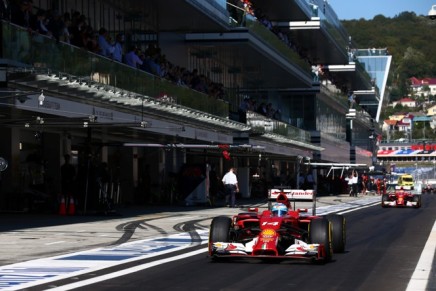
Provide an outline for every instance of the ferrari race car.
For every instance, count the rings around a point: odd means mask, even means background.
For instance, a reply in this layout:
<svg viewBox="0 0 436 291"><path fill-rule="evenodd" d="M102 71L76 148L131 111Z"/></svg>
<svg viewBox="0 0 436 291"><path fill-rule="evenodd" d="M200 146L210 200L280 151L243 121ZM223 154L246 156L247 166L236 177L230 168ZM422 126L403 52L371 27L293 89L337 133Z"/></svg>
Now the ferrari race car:
<svg viewBox="0 0 436 291"><path fill-rule="evenodd" d="M381 205L383 208L392 207L409 207L420 208L421 206L421 195L417 194L414 194L409 191L402 189L395 189L397 190L382 195Z"/></svg>
<svg viewBox="0 0 436 291"><path fill-rule="evenodd" d="M332 214L324 216L307 215L307 209L290 210L290 204L285 193L278 197L276 202L266 210L259 212L257 208L249 208L247 212L237 214L232 218L224 216L218 216L213 219L210 227L209 242L209 255L213 260L238 257L268 259L298 259L316 262L327 262L331 260L334 252L344 252L346 240L346 225L345 218L340 215Z"/></svg>

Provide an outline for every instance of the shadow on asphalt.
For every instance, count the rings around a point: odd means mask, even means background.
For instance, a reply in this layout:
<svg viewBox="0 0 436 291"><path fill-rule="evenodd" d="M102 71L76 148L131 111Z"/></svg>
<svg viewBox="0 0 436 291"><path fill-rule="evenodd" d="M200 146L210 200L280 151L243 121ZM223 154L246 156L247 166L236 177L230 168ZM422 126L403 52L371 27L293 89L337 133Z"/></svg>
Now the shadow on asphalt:
<svg viewBox="0 0 436 291"><path fill-rule="evenodd" d="M94 222L116 219L134 217L142 215L165 212L186 212L219 208L226 207L224 200L219 200L213 207L208 203L189 206L181 205L138 205L120 206L111 211L104 211L88 210L84 215L82 211L78 210L75 215L60 215L56 213L39 213L17 212L0 212L0 232L32 228L55 226L79 223ZM259 206L264 203L266 203L266 199L239 199L237 208L245 208L249 206Z"/></svg>

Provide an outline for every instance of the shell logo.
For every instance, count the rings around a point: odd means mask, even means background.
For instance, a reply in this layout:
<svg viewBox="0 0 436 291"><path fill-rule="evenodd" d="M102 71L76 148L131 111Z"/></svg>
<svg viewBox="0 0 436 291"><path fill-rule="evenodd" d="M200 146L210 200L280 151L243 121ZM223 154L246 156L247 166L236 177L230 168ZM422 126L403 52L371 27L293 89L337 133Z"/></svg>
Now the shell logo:
<svg viewBox="0 0 436 291"><path fill-rule="evenodd" d="M266 229L262 231L261 234L262 237L274 237L276 234L275 230L271 229Z"/></svg>

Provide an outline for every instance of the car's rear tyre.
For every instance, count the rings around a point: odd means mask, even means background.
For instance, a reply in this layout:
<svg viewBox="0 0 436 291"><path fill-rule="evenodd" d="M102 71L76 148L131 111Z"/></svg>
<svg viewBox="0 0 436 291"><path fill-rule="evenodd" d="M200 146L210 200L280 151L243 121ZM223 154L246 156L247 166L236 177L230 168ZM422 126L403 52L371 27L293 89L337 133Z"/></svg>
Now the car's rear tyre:
<svg viewBox="0 0 436 291"><path fill-rule="evenodd" d="M384 203L389 201L389 196L388 194L384 194L382 195L381 206L384 208L388 207L385 205L386 204Z"/></svg>
<svg viewBox="0 0 436 291"><path fill-rule="evenodd" d="M212 250L212 244L215 242L228 242L229 240L229 234L232 221L231 218L224 216L220 216L213 218L213 219L211 223L209 235L209 255L211 256L213 255Z"/></svg>
<svg viewBox="0 0 436 291"><path fill-rule="evenodd" d="M325 262L331 261L333 252L332 245L332 229L331 224L329 220L325 218L317 218L310 221L309 227L309 239L310 243L316 244L320 244L324 245L324 252L325 250L324 259Z"/></svg>
<svg viewBox="0 0 436 291"><path fill-rule="evenodd" d="M330 221L332 229L332 242L333 252L336 253L342 253L345 251L346 239L346 221L344 215L331 214L326 216L329 221Z"/></svg>

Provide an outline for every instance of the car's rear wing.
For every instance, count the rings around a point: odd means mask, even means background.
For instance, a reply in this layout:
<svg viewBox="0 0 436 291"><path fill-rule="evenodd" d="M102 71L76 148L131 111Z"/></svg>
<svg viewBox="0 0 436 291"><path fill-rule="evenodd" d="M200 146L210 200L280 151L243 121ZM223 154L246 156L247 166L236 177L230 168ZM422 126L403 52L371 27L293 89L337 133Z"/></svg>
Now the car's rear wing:
<svg viewBox="0 0 436 291"><path fill-rule="evenodd" d="M288 200L288 201L297 202L304 202L313 201L314 199L314 190L302 190L296 189L278 188L268 189L268 199L276 201L280 194L285 194Z"/></svg>
<svg viewBox="0 0 436 291"><path fill-rule="evenodd" d="M286 202L294 202L294 210L295 208L295 202L312 202L312 214L316 216L316 191L312 189L303 190L297 189L291 189L284 187L278 186L273 187L275 188L268 189L268 201L269 207L272 202L281 202L286 196Z"/></svg>
<svg viewBox="0 0 436 291"><path fill-rule="evenodd" d="M414 188L414 186L402 186L396 185L395 188L397 190L402 190L400 189L407 190L413 190Z"/></svg>

